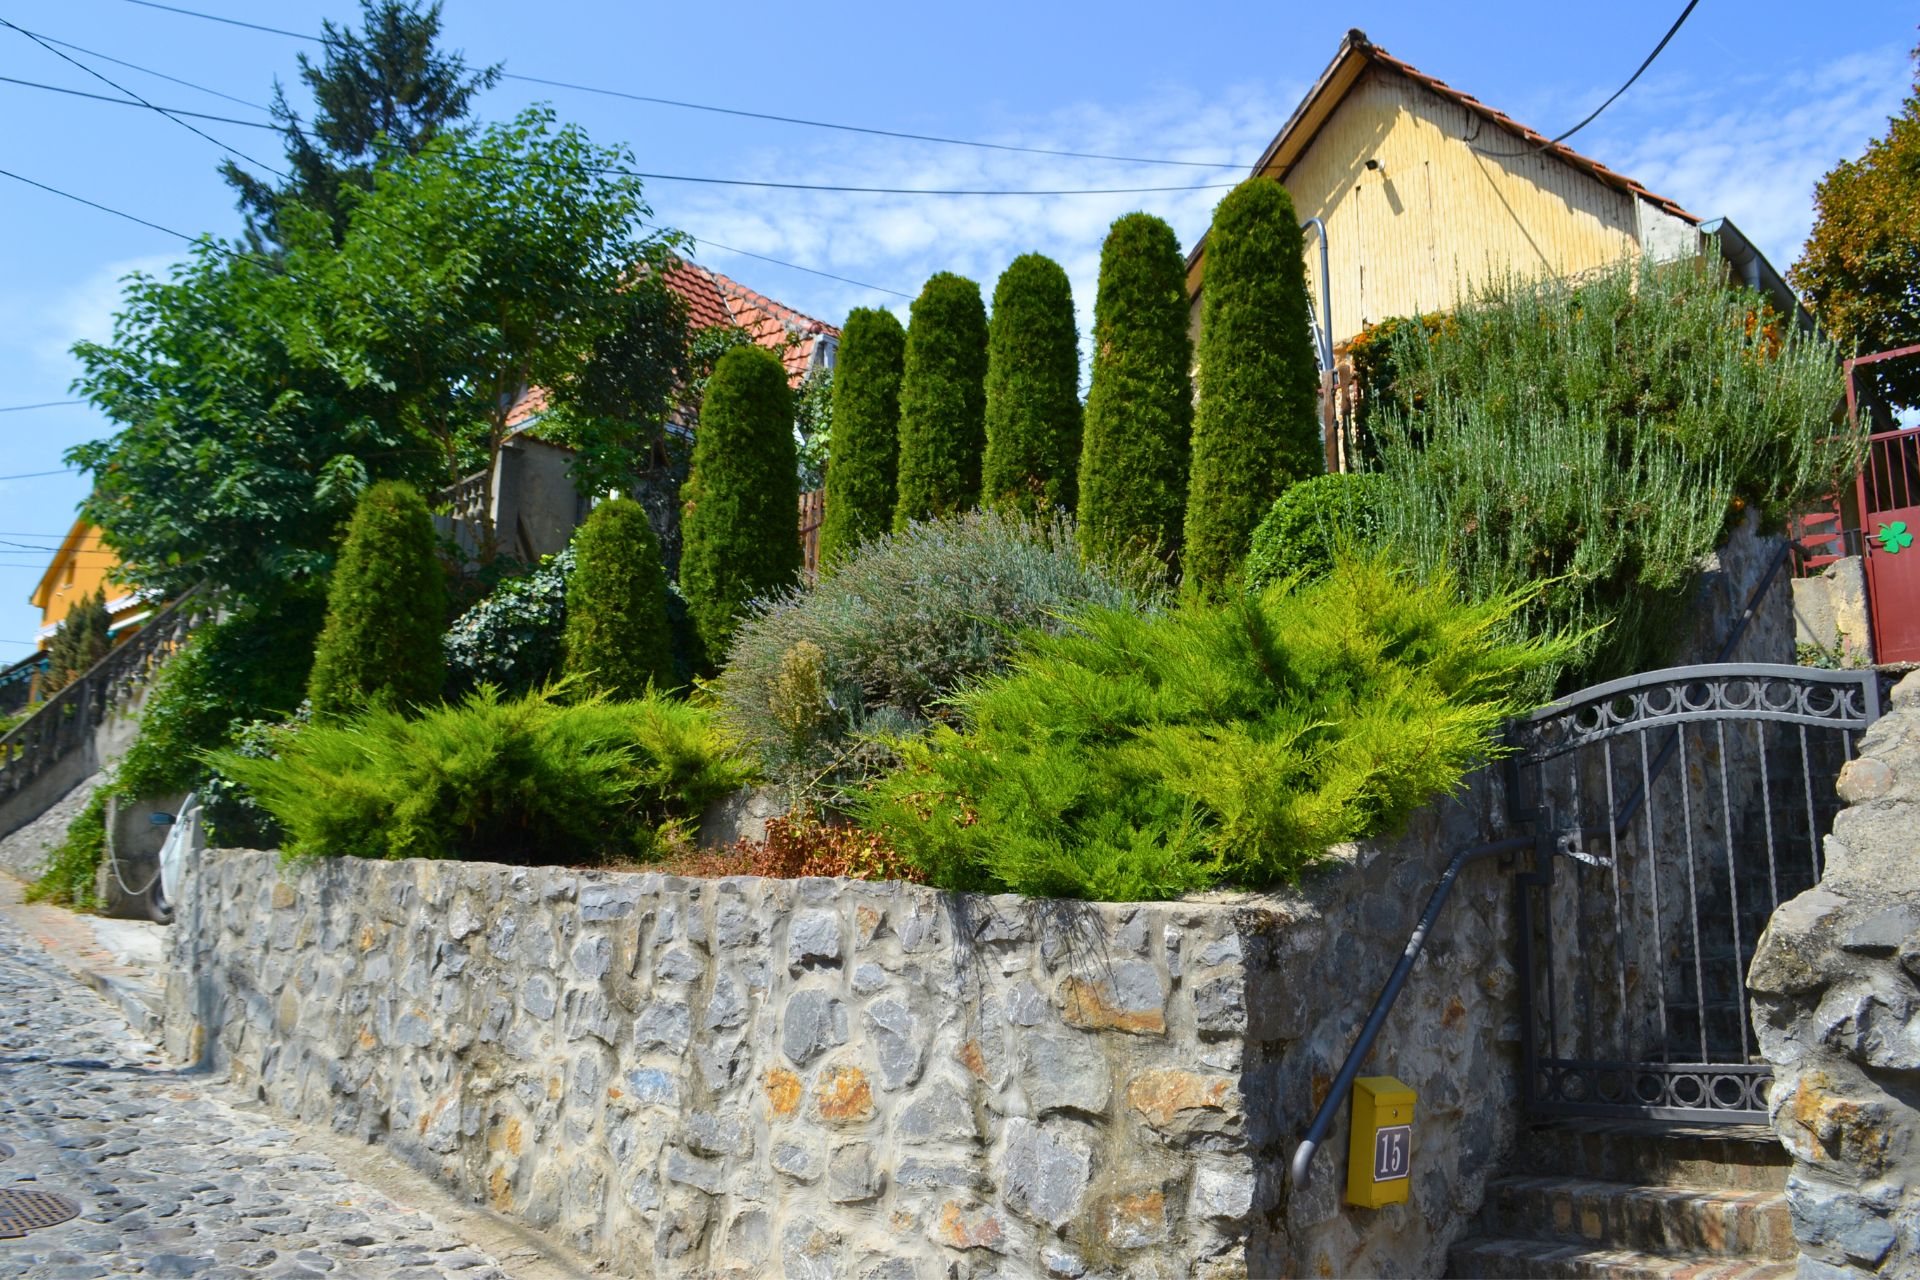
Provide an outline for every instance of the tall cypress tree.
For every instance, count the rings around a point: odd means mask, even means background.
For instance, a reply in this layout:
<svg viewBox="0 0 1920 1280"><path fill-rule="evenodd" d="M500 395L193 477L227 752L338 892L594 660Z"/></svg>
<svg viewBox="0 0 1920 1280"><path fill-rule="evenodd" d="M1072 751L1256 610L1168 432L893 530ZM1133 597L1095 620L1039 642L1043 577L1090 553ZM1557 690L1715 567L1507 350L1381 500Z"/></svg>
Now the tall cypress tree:
<svg viewBox="0 0 1920 1280"><path fill-rule="evenodd" d="M1171 226L1153 215L1134 212L1115 221L1103 247L1095 312L1095 346L1079 476L1079 531L1084 552L1096 559L1127 557L1150 549L1170 566L1178 565L1188 478L1189 441L1193 410L1184 261Z"/></svg>
<svg viewBox="0 0 1920 1280"><path fill-rule="evenodd" d="M1064 270L1053 260L1037 253L1015 258L996 284L989 333L985 398L986 444L982 476L983 499L988 506L1035 516L1076 506L1083 415L1078 394L1079 354L1070 283Z"/></svg>
<svg viewBox="0 0 1920 1280"><path fill-rule="evenodd" d="M327 618L316 647L307 690L316 716L340 716L371 705L408 706L438 698L446 676L442 638L447 619L446 577L438 557L431 515L418 493L403 482L391 481L373 485L360 496L329 589Z"/></svg>
<svg viewBox="0 0 1920 1280"><path fill-rule="evenodd" d="M1207 238L1198 376L1199 402L1194 419L1191 476L1185 527L1185 579L1207 591L1237 579L1254 531L1284 488L1325 470L1318 406L1319 373L1312 337L1302 234L1291 197L1277 181L1256 177L1240 184L1219 203Z"/></svg>
<svg viewBox="0 0 1920 1280"><path fill-rule="evenodd" d="M979 502L984 435L987 322L978 284L945 271L930 278L911 308L900 394L898 493L893 526L902 530L910 521L968 510Z"/></svg>
<svg viewBox="0 0 1920 1280"><path fill-rule="evenodd" d="M886 310L861 308L850 313L843 329L834 373L831 452L825 482L824 514L820 537L820 563L829 566L864 542L890 529L897 500L897 478L900 387L907 333L896 317Z"/></svg>
<svg viewBox="0 0 1920 1280"><path fill-rule="evenodd" d="M596 505L573 542L575 564L567 583L564 670L582 680L590 688L620 699L639 699L651 687L665 688L674 682L666 581L657 541L645 508L624 496Z"/></svg>
<svg viewBox="0 0 1920 1280"><path fill-rule="evenodd" d="M763 347L748 345L726 351L709 379L696 433L691 476L686 484L680 581L708 665L717 665L724 657L740 612L750 600L793 584L801 568L793 397L781 359Z"/></svg>

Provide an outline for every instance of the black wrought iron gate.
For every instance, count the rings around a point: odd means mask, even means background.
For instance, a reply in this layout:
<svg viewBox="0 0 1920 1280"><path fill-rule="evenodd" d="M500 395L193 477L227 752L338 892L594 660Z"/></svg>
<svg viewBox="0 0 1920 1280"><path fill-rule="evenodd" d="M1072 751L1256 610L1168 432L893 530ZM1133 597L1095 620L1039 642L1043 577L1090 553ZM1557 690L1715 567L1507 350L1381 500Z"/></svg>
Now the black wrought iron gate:
<svg viewBox="0 0 1920 1280"><path fill-rule="evenodd" d="M1744 979L1765 921L1779 903L1812 886L1820 876L1823 840L1838 807L1834 783L1858 736L1880 714L1875 674L1767 665L1720 665L1663 670L1595 686L1548 707L1518 727L1513 775L1516 814L1535 814L1535 865L1517 878L1526 1099L1534 1113L1742 1122L1765 1119L1770 1073L1753 1040Z"/></svg>

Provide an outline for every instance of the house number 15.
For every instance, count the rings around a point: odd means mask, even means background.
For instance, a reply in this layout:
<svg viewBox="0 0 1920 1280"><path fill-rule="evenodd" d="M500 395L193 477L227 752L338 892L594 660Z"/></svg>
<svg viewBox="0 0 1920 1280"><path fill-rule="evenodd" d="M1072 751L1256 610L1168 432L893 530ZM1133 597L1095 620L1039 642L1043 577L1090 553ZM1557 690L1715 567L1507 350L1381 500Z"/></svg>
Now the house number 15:
<svg viewBox="0 0 1920 1280"><path fill-rule="evenodd" d="M1375 1181L1387 1181L1408 1178L1410 1170L1411 1125L1385 1126L1376 1131L1373 1177Z"/></svg>

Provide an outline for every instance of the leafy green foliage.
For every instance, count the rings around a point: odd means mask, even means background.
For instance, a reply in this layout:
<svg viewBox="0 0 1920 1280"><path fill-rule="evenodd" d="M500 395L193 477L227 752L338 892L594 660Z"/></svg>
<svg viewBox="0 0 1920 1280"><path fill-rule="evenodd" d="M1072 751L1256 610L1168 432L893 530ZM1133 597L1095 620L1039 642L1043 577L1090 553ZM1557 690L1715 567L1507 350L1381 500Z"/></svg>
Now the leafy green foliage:
<svg viewBox="0 0 1920 1280"><path fill-rule="evenodd" d="M1218 590L1237 577L1256 528L1282 489L1326 470L1318 408L1319 372L1312 339L1302 234L1292 200L1278 181L1255 177L1238 186L1220 202L1207 236L1201 335L1198 356L1198 404L1193 422L1191 474L1185 517L1185 578L1204 590Z"/></svg>
<svg viewBox="0 0 1920 1280"><path fill-rule="evenodd" d="M1920 50L1916 48L1914 89L1890 121L1885 135L1872 141L1858 160L1842 161L1819 182L1815 193L1816 220L1801 257L1789 273L1794 285L1804 292L1823 325L1844 346L1864 354L1920 344ZM1869 369L1895 404L1920 405L1920 360L1908 359Z"/></svg>
<svg viewBox="0 0 1920 1280"><path fill-rule="evenodd" d="M506 417L524 387L544 386L550 401L546 436L580 451L575 483L597 484L649 453L655 437L633 424L656 422L668 403L686 355L683 322L658 273L678 235L642 232L648 211L626 150L599 148L541 108L456 141L445 133L373 173L371 190L354 199L342 234L322 214L287 205L275 216L281 251L269 259L204 241L166 282L133 276L110 344L78 344L79 389L122 428L112 437L70 449L68 459L94 473L94 491L82 508L120 554L131 582L173 594L204 580L252 601L306 588L330 569L341 526L369 482L400 478L428 491L490 466L506 434Z"/></svg>
<svg viewBox="0 0 1920 1280"><path fill-rule="evenodd" d="M105 604L104 591L97 590L77 600L59 624L47 647L47 666L42 677L42 693L50 695L84 673L108 653L113 643L110 636L110 616Z"/></svg>
<svg viewBox="0 0 1920 1280"><path fill-rule="evenodd" d="M920 523L861 545L821 580L772 598L742 620L717 689L727 721L759 755L770 773L803 793L845 786L892 757L871 741L875 732L911 732L952 714L943 701L969 681L1001 668L1020 629L1056 627L1060 615L1090 604L1117 609L1139 608L1145 593L1143 580L1082 563L1071 523L1063 517L1037 523L1004 513L978 512Z"/></svg>
<svg viewBox="0 0 1920 1280"><path fill-rule="evenodd" d="M899 452L894 530L904 530L912 521L957 513L973 507L979 501L984 444L985 380L987 360L987 319L977 283L944 271L930 278L912 305L899 392Z"/></svg>
<svg viewBox="0 0 1920 1280"><path fill-rule="evenodd" d="M438 557L431 517L417 493L405 485L387 481L368 490L358 505L329 590L327 619L315 652L308 691L316 716L336 716L370 704L408 706L438 698L446 676L442 639L446 610L446 579Z"/></svg>
<svg viewBox="0 0 1920 1280"><path fill-rule="evenodd" d="M834 371L822 368L809 372L803 379L795 394L796 417L795 422L798 484L803 492L812 492L824 488L826 467L832 451L834 390Z"/></svg>
<svg viewBox="0 0 1920 1280"><path fill-rule="evenodd" d="M740 612L749 601L791 585L801 570L802 552L797 533L798 493L793 432L793 400L781 359L761 347L748 345L732 349L722 356L708 385L695 444L692 476L687 484L680 580L696 631L708 655L724 654Z"/></svg>
<svg viewBox="0 0 1920 1280"><path fill-rule="evenodd" d="M1255 590L1294 576L1309 578L1323 576L1333 565L1337 550L1366 548L1374 542L1378 521L1376 510L1381 479L1370 474L1336 473L1312 477L1289 486L1274 503L1256 531L1241 576L1246 587Z"/></svg>
<svg viewBox="0 0 1920 1280"><path fill-rule="evenodd" d="M565 671L583 687L617 699L638 699L655 687L666 688L674 682L667 605L667 589L658 547L645 509L630 499L618 498L597 505L573 540L575 567L566 587Z"/></svg>
<svg viewBox="0 0 1920 1280"><path fill-rule="evenodd" d="M464 858L527 864L588 862L652 850L661 826L694 821L707 803L749 779L750 771L703 707L655 695L629 702L572 698L563 684L511 701L486 686L457 703L432 706L416 717L377 707L335 724L319 723L282 737L271 759L218 751L209 760L221 773L243 785L285 829L289 856Z"/></svg>
<svg viewBox="0 0 1920 1280"><path fill-rule="evenodd" d="M106 809L111 789L103 785L95 788L84 807L70 823L61 842L49 851L38 871L36 880L25 890L26 901L66 906L78 911L92 911L98 909L97 878L106 843Z"/></svg>
<svg viewBox="0 0 1920 1280"><path fill-rule="evenodd" d="M575 562L572 547L545 558L530 572L503 580L489 594L455 619L442 641L448 668L448 689L456 694L463 694L486 682L513 697L528 692L559 673L566 616L567 584Z"/></svg>
<svg viewBox="0 0 1920 1280"><path fill-rule="evenodd" d="M1380 453L1379 535L1420 573L1451 571L1474 598L1497 598L1526 582L1548 583L1513 619L1525 633L1581 632L1585 637L1564 676L1583 683L1667 664L1702 563L1748 504L1775 520L1800 499L1828 491L1857 464L1858 442L1833 431L1832 412L1842 390L1833 342L1774 321L1760 295L1725 282L1724 267L1712 257L1664 266L1628 264L1572 282L1508 280L1492 286L1437 323L1397 325L1390 336L1395 375L1372 419Z"/></svg>
<svg viewBox="0 0 1920 1280"><path fill-rule="evenodd" d="M866 541L890 530L897 499L899 396L907 332L888 310L862 308L850 312L842 332L834 381L833 444L825 481L824 513L819 545L821 563L830 567Z"/></svg>
<svg viewBox="0 0 1920 1280"><path fill-rule="evenodd" d="M256 719L284 717L301 705L322 617L316 601L288 601L272 612L248 608L196 628L176 654L166 662L144 702L137 735L113 771L112 790L130 800L192 790L206 775L199 753L228 745L243 725Z"/></svg>
<svg viewBox="0 0 1920 1280"><path fill-rule="evenodd" d="M137 735L110 775L95 791L87 809L74 819L33 891L50 900L83 909L94 907L94 873L105 850L104 810L110 795L133 801L191 790L207 782L207 770L200 753L234 743L251 721L283 717L301 701L321 617L316 602L295 597L270 614L245 607L221 619L202 623L164 665L144 700Z"/></svg>
<svg viewBox="0 0 1920 1280"><path fill-rule="evenodd" d="M1464 604L1450 581L1417 582L1376 560L1355 560L1310 585L1283 584L1217 605L1194 598L1167 615L1094 609L1058 633L1030 635L1006 675L967 688L953 700L967 729L939 726L924 738L903 743L905 767L881 780L856 808L866 824L942 887L1109 900L1161 899L1218 885L1258 887L1291 880L1335 843L1390 833L1431 796L1452 790L1491 751L1503 720L1525 707L1515 694L1531 674L1564 654L1565 641L1501 641L1520 596Z"/></svg>
<svg viewBox="0 0 1920 1280"><path fill-rule="evenodd" d="M299 74L315 100L312 123L301 122L276 81L270 112L284 139L288 175L277 188L252 175L231 160L221 163L221 174L238 193L254 249L276 242L281 209L294 204L324 212L335 227L343 229L352 195L370 188L374 166L416 151L468 114L474 95L498 82L499 65L469 74L462 56L436 50L442 6L434 2L423 12L410 0L362 0L361 32L322 20L322 61L318 66L303 53L297 55Z"/></svg>
<svg viewBox="0 0 1920 1280"><path fill-rule="evenodd" d="M1073 511L1077 504L1077 476L1081 447L1082 413L1078 390L1079 354L1070 284L1060 264L1040 254L1025 254L1013 261L996 284L989 332L985 401L986 443L982 474L983 497L989 506L1042 518L1057 510Z"/></svg>
<svg viewBox="0 0 1920 1280"><path fill-rule="evenodd" d="M1095 311L1094 353L1079 475L1079 537L1088 556L1126 560L1144 551L1156 554L1169 566L1178 566L1187 490L1193 401L1184 262L1171 226L1151 215L1135 212L1115 221L1103 246Z"/></svg>

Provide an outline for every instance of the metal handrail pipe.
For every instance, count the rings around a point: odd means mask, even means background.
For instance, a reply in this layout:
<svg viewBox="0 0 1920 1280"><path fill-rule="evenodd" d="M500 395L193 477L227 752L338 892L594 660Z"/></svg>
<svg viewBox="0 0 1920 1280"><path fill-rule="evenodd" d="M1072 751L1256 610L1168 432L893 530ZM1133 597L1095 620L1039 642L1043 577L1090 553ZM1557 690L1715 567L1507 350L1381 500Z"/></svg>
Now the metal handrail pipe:
<svg viewBox="0 0 1920 1280"><path fill-rule="evenodd" d="M1535 846L1536 836L1528 835L1461 847L1457 850L1436 884L1420 920L1329 1091L1291 1161L1290 1174L1295 1188L1307 1186L1312 1158L1329 1131L1343 1099L1349 1091L1427 941L1463 867L1484 857L1519 852Z"/></svg>

